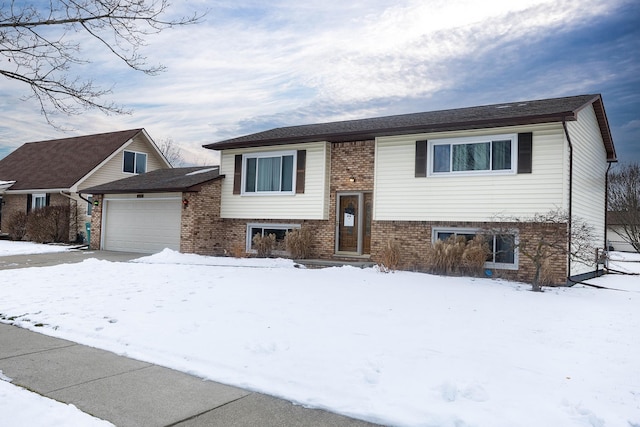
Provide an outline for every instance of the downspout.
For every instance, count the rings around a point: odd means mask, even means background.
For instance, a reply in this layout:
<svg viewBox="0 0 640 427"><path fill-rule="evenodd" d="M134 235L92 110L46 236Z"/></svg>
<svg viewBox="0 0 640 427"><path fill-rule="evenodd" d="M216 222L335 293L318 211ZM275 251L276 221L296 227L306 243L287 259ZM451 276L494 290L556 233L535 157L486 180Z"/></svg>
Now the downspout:
<svg viewBox="0 0 640 427"><path fill-rule="evenodd" d="M75 214L74 212L75 220L75 224L76 229L75 232L76 236L76 240L77 242L78 230L78 213L77 200L73 198L70 194L65 193L65 192L61 190L60 189L59 194L65 197L74 202L75 202L75 210L74 208Z"/></svg>
<svg viewBox="0 0 640 427"><path fill-rule="evenodd" d="M605 175L605 201L604 220L605 224L604 225L604 248L605 252L608 252L607 236L608 232L607 228L608 212L608 191L609 173L612 166L612 162L608 160L608 166Z"/></svg>
<svg viewBox="0 0 640 427"><path fill-rule="evenodd" d="M566 138L568 143L569 151L569 186L568 209L568 249L569 253L567 259L567 283L571 283L573 282L570 277L571 275L571 256L572 234L572 202L573 170L573 149L571 140L566 123L566 121L563 117L562 123Z"/></svg>

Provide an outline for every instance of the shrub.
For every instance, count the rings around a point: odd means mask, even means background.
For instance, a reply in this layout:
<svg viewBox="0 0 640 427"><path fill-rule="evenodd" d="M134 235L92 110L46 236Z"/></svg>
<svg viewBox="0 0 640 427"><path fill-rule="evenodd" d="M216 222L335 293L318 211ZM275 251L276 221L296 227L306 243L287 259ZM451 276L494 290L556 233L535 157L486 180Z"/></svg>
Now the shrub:
<svg viewBox="0 0 640 427"><path fill-rule="evenodd" d="M484 269L484 265L490 252L489 247L485 240L484 236L478 234L471 240L467 241L466 246L462 255L461 264L461 268L464 273L469 275L482 276Z"/></svg>
<svg viewBox="0 0 640 427"><path fill-rule="evenodd" d="M477 235L472 239L467 241L465 237L452 235L446 240L437 240L431 247L428 253L430 266L430 271L436 274L449 275L458 274L481 275L489 252L489 248L483 236Z"/></svg>
<svg viewBox="0 0 640 427"><path fill-rule="evenodd" d="M398 269L400 262L400 246L396 242L391 239L387 240L387 241L380 254L380 260L381 262L380 267L381 271L389 272L389 271Z"/></svg>
<svg viewBox="0 0 640 427"><path fill-rule="evenodd" d="M311 230L307 227L303 227L301 228L286 232L284 241L285 241L286 250L288 251L293 259L304 259L309 257L313 241L313 236Z"/></svg>
<svg viewBox="0 0 640 427"><path fill-rule="evenodd" d="M27 216L26 212L15 212L10 218L8 224L8 234L12 240L19 241L23 239L26 234Z"/></svg>
<svg viewBox="0 0 640 427"><path fill-rule="evenodd" d="M252 239L255 248L259 257L269 257L275 245L276 241L276 235L272 233L264 236L260 234L255 234Z"/></svg>
<svg viewBox="0 0 640 427"><path fill-rule="evenodd" d="M41 243L60 242L66 242L69 238L69 206L48 206L32 210L27 216L26 229L26 233L30 240Z"/></svg>
<svg viewBox="0 0 640 427"><path fill-rule="evenodd" d="M432 272L437 274L448 275L458 272L459 267L461 263L462 255L466 246L466 241L464 237L452 235L446 240L438 240L434 243L432 245L428 253L428 257L430 262Z"/></svg>

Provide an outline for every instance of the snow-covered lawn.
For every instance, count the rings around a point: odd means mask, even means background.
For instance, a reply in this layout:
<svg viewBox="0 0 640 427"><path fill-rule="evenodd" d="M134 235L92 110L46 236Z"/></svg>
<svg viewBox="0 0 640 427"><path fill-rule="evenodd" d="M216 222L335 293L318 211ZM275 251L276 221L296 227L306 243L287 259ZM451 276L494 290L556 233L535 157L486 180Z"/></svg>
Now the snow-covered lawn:
<svg viewBox="0 0 640 427"><path fill-rule="evenodd" d="M61 245L55 245L41 244L30 242L16 241L0 240L0 257L12 255L16 255L35 254L44 253L61 252L69 250L71 246Z"/></svg>
<svg viewBox="0 0 640 427"><path fill-rule="evenodd" d="M589 282L622 290L603 290L582 286L548 289L543 293L531 293L528 285L498 280L442 277L409 272L381 273L375 269L333 268L317 270L296 268L289 260L239 260L185 255L169 251L130 263L115 263L91 259L75 265L0 271L0 318L18 317L16 325L198 375L202 377L279 396L298 403L388 425L413 426L640 426L640 277L609 275ZM620 263L626 268L637 269L640 263Z"/></svg>

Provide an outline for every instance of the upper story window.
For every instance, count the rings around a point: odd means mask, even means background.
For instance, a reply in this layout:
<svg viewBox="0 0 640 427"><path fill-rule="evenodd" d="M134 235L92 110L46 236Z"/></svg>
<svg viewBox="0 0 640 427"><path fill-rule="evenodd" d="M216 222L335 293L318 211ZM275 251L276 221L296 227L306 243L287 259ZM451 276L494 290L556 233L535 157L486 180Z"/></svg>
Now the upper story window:
<svg viewBox="0 0 640 427"><path fill-rule="evenodd" d="M429 140L428 171L430 176L466 174L515 174L517 170L518 147L517 146L517 134L510 134L506 135L500 135L477 137L454 138L433 140Z"/></svg>
<svg viewBox="0 0 640 427"><path fill-rule="evenodd" d="M294 194L295 186L295 177L296 151L275 152L247 154L243 156L244 167L243 168L243 193L248 194L280 194L285 193L290 194Z"/></svg>
<svg viewBox="0 0 640 427"><path fill-rule="evenodd" d="M123 162L123 172L128 173L141 174L146 172L147 160L147 154L138 152L128 151L124 151Z"/></svg>

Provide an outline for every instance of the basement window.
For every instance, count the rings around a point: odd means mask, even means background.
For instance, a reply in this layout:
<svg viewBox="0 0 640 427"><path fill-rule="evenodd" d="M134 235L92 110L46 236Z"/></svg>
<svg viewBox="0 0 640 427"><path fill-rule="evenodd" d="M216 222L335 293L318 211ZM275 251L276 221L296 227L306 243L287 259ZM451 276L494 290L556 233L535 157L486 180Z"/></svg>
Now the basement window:
<svg viewBox="0 0 640 427"><path fill-rule="evenodd" d="M286 254L286 248L284 240L286 232L301 228L299 224L256 224L247 224L246 245L246 251L250 253L257 253L253 239L255 235L264 236L271 234L275 234L275 246L273 249L273 253L280 254Z"/></svg>

